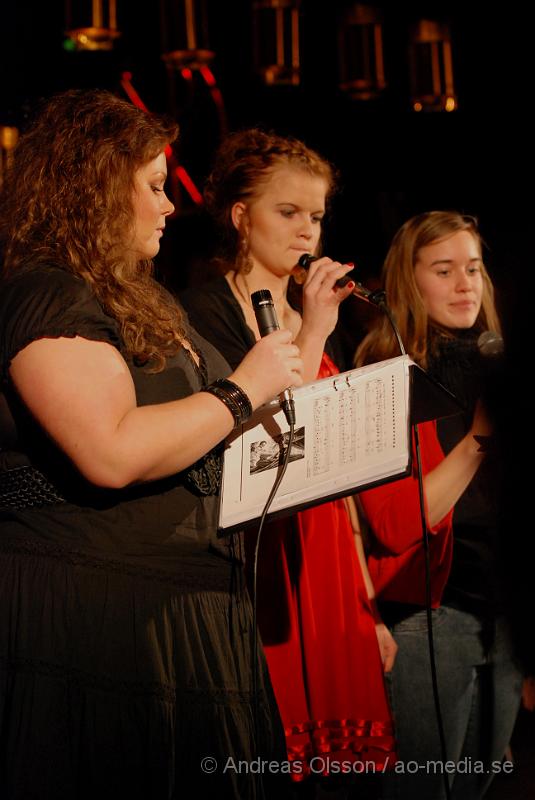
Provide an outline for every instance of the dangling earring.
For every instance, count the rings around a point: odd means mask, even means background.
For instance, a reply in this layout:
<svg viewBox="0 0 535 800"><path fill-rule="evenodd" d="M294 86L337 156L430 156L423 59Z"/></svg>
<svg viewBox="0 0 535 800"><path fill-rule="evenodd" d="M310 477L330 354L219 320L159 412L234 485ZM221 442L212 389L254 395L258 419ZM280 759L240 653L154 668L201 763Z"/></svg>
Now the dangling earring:
<svg viewBox="0 0 535 800"><path fill-rule="evenodd" d="M252 260L250 256L250 251L248 238L245 234L241 234L239 240L238 251L236 256L235 271L244 275L251 273L253 266Z"/></svg>

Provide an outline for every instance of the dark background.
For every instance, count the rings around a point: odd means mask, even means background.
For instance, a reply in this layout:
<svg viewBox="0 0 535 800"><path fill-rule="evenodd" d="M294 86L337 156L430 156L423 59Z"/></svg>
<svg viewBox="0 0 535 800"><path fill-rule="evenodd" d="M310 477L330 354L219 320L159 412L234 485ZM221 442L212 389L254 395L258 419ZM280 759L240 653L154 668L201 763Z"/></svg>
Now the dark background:
<svg viewBox="0 0 535 800"><path fill-rule="evenodd" d="M387 88L379 100L353 101L338 88L337 20L347 3L342 0L303 0L301 19L302 85L265 87L253 69L252 4L249 0L207 0L208 43L215 56L212 67L223 96L228 130L259 124L301 138L336 164L341 174L341 186L326 227L324 252L337 259L355 262L362 282L374 284L394 232L410 215L432 209L454 209L477 216L486 245L485 260L496 286L509 347L500 396L502 413L498 421L507 484L503 536L504 559L511 579L510 594L519 648L531 672L535 672L533 573L535 554L532 523L527 505L532 483L525 459L532 459L532 407L528 349L529 293L532 265L531 109L532 91L528 66L535 44L525 5L517 1L504 4L465 1L376 2L384 13L384 47ZM200 188L223 130L210 94L197 73L189 85L176 73L170 78L163 63L159 0L118 0L118 26L122 33L113 52L69 52L64 49L65 14L62 0L19 0L2 13L0 124L23 127L40 98L71 87L102 87L121 93L120 78L124 69L131 72L134 86L150 110L174 113L182 128L176 155ZM443 19L450 22L458 109L452 113L414 113L410 107L407 48L409 25L419 18ZM209 272L208 262L218 242L206 214L183 193L173 199L179 210L168 227L157 262L160 277L175 290L202 281ZM343 309L344 331L352 350L366 325L366 305L349 299ZM90 0L73 0L74 10L90 9Z"/></svg>
<svg viewBox="0 0 535 800"><path fill-rule="evenodd" d="M339 54L337 26L348 0L302 0L300 17L302 78L300 86L265 86L254 69L253 0L206 0L206 45L216 54L212 65L224 102L226 128L231 130L256 124L300 137L332 161L341 172L340 187L326 225L324 251L333 258L356 263L360 281L374 285L394 231L412 214L431 209L454 209L477 216L486 246L485 260L498 291L498 301L510 339L523 366L522 346L528 340L527 327L532 243L530 81L529 59L534 46L524 7L517 2L498 5L480 1L376 0L383 13L386 90L375 100L355 101L338 88ZM121 77L125 70L131 72L133 85L150 110L175 114L182 129L175 155L201 189L223 130L214 102L198 71L188 83L176 72L168 73L161 56L165 40L178 42L180 32L169 24L162 26L162 9L180 9L183 0L117 0L118 26L122 34L111 52L70 52L65 49L66 12L63 0L24 0L4 10L0 92L0 124L23 128L40 98L70 87L103 87L122 94ZM408 47L410 25L422 17L447 21L451 30L455 89L459 108L453 112L415 113L410 106ZM156 264L162 280L174 290L204 280L218 242L206 213L181 190L173 198L178 211L168 226ZM342 319L351 350L366 326L367 305L351 299L343 306ZM75 22L89 24L91 0L70 0Z"/></svg>
<svg viewBox="0 0 535 800"><path fill-rule="evenodd" d="M216 53L212 67L223 96L229 130L256 124L300 137L335 163L341 173L341 185L326 232L326 252L337 259L355 261L362 281L376 276L393 233L411 214L434 208L453 208L477 216L488 248L485 259L499 288L505 313L514 304L514 289L530 255L530 215L525 204L531 188L527 176L530 152L528 57L528 25L520 6L492 8L489 3L465 1L377 2L384 15L384 48L387 88L379 100L354 101L338 88L338 18L348 4L342 0L303 0L301 18L302 85L265 87L254 71L251 0L207 0L208 46ZM157 0L138 3L117 0L118 26L122 34L112 52L68 52L64 49L65 11L62 0L27 0L9 8L4 19L0 108L0 124L23 126L39 98L66 88L97 86L121 92L120 79L123 70L130 70L134 86L150 110L173 112L182 126L177 155L199 187L203 183L222 130L210 94L197 72L189 85L176 73L170 79L162 59L161 3ZM441 19L450 22L458 111L415 114L410 108L407 47L410 24L419 18ZM177 216L169 228L159 259L160 271L176 287L200 280L214 245L213 232L205 216L182 191ZM73 11L89 25L90 0L72 0Z"/></svg>

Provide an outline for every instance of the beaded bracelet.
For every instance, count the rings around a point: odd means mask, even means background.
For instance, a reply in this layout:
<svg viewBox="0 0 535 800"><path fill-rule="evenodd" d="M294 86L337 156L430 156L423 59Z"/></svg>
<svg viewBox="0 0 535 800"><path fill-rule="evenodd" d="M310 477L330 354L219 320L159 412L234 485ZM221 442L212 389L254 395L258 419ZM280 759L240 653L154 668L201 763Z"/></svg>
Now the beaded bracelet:
<svg viewBox="0 0 535 800"><path fill-rule="evenodd" d="M224 403L233 416L235 428L248 420L253 411L251 403L245 392L235 383L227 379L218 379L211 384L201 389L201 391L211 393Z"/></svg>

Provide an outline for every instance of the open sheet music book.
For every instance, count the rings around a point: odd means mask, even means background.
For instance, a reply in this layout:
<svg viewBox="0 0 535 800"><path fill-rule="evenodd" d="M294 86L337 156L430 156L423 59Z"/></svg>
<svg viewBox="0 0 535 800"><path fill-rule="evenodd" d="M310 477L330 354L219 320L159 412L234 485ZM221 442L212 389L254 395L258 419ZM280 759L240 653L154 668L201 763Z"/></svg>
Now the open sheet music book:
<svg viewBox="0 0 535 800"><path fill-rule="evenodd" d="M310 383L294 391L296 414L295 434L287 471L271 507L268 519L358 491L408 474L411 465L410 428L413 393L419 396L419 406L425 409L415 422L455 413L458 409L452 395L435 383L407 356L401 356ZM227 439L224 460L219 522L220 534L245 526L259 519L284 457L289 428L278 402L274 401L255 412L249 421Z"/></svg>

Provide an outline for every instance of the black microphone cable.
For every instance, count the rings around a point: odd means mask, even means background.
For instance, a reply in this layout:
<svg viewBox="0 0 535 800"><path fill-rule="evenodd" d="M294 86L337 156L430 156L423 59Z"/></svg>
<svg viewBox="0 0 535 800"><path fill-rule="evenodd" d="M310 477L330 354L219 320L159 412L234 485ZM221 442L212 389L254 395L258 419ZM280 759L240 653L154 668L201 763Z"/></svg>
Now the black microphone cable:
<svg viewBox="0 0 535 800"><path fill-rule="evenodd" d="M281 440L281 446L285 447L284 458L281 466L279 457L279 470L274 483L261 514L255 546L253 561L252 608L253 619L252 632L252 656L253 664L252 685L254 726L257 750L259 742L259 705L258 684L259 680L258 649L257 592L257 579L259 552L262 533L267 514L285 475L289 462L294 439L295 421L295 405L291 389L286 389L279 397L279 401L289 426L289 431L285 446L283 434ZM260 290L252 293L251 299L261 337L265 336L279 328L271 292L267 290ZM259 789L264 796L261 772L259 772Z"/></svg>
<svg viewBox="0 0 535 800"><path fill-rule="evenodd" d="M430 672L437 725L440 743L443 769L442 774L445 792L446 800L450 800L451 794L448 777L444 767L448 760L446 742L438 686L433 629L431 583L431 571L429 545L429 532L425 512L425 505L422 464L418 424L414 423L412 427L414 434L414 441L416 460L419 500L419 505L422 535L422 544L424 553L425 593L425 604L427 627L428 647L430 662ZM386 305L386 298L383 298L382 307L385 311L392 327L400 348L401 356L406 354L402 340L393 315Z"/></svg>
<svg viewBox="0 0 535 800"><path fill-rule="evenodd" d="M422 530L422 541L424 553L425 573L425 590L427 631L428 639L428 648L430 660L430 671L437 724L442 760L443 769L442 773L445 791L447 800L451 799L451 793L447 774L443 767L448 762L446 742L438 687L433 628L431 586L431 574L429 544L429 532L425 515L425 503L423 481L423 475L420 445L418 423L413 425L417 469L420 513Z"/></svg>

